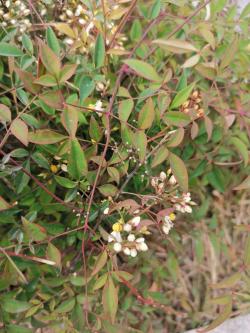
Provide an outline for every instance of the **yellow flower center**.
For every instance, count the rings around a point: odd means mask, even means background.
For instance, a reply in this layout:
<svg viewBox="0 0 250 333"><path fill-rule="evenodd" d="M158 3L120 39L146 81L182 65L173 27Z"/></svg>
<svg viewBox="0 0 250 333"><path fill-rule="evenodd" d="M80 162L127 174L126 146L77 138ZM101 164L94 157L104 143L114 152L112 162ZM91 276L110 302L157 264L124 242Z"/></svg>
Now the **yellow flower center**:
<svg viewBox="0 0 250 333"><path fill-rule="evenodd" d="M58 169L58 167L57 166L52 164L50 167L50 169L53 173L57 173Z"/></svg>
<svg viewBox="0 0 250 333"><path fill-rule="evenodd" d="M123 228L121 223L118 222L114 224L113 225L112 227L113 231L118 232L122 231Z"/></svg>
<svg viewBox="0 0 250 333"><path fill-rule="evenodd" d="M169 216L170 220L173 221L176 219L176 215L173 213L172 212Z"/></svg>

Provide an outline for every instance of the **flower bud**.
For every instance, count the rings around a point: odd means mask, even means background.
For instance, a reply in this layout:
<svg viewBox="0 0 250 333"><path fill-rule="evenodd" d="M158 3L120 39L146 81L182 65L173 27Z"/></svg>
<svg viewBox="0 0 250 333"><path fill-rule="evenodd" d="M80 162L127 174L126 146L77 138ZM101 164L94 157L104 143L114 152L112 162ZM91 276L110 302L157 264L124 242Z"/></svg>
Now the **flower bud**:
<svg viewBox="0 0 250 333"><path fill-rule="evenodd" d="M120 243L116 242L116 244L115 242L113 248L115 252L120 252L122 249L122 245Z"/></svg>
<svg viewBox="0 0 250 333"><path fill-rule="evenodd" d="M130 232L132 230L132 226L128 223L124 224L123 230L127 232Z"/></svg>
<svg viewBox="0 0 250 333"><path fill-rule="evenodd" d="M131 249L130 253L131 257L136 257L137 255L137 250L135 249Z"/></svg>
<svg viewBox="0 0 250 333"><path fill-rule="evenodd" d="M124 254L126 255L130 255L131 254L131 250L127 247L123 249Z"/></svg>
<svg viewBox="0 0 250 333"><path fill-rule="evenodd" d="M128 241L130 242L134 242L135 240L135 235L133 234L129 234L127 238Z"/></svg>
<svg viewBox="0 0 250 333"><path fill-rule="evenodd" d="M167 177L166 173L162 171L160 174L160 179L163 181L165 181Z"/></svg>

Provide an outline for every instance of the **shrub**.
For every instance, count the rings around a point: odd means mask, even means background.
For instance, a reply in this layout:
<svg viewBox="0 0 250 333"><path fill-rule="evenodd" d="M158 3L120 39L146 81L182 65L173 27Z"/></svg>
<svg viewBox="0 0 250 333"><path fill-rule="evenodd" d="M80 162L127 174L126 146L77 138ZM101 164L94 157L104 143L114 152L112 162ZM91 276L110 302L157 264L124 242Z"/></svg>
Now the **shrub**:
<svg viewBox="0 0 250 333"><path fill-rule="evenodd" d="M185 261L185 236L189 235L196 246L194 251L199 264L203 264L203 230L199 220L214 213L210 205L213 196L236 189L240 190L249 187L248 171L249 119L247 112L249 67L247 20L249 5L238 18L235 6L224 6L225 1L206 2L195 8L187 0L178 4L162 1L142 2L135 1L119 1L114 8L104 1L69 2L68 8L44 1L35 6L31 3L28 15L29 20L25 35L19 25L3 25L0 44L1 66L0 120L2 124L0 209L1 229L1 320L4 332L30 332L48 326L53 332L118 332L122 331L145 332L154 328L160 330L167 324L173 333L181 327L175 321L188 314L187 327L198 324L197 312L206 312L208 291L194 311L187 296L188 291L182 277L181 266ZM226 305L220 316L211 324L211 328L221 323L232 312L233 300L230 292L213 303ZM249 263L247 240L243 273L236 273L214 287L231 288L246 274ZM20 3L7 1L2 7L3 16L16 14L11 9ZM212 227L208 234L213 236L214 246L219 244ZM58 22L52 22L52 13L58 15ZM156 316L164 317L163 323L159 323Z"/></svg>

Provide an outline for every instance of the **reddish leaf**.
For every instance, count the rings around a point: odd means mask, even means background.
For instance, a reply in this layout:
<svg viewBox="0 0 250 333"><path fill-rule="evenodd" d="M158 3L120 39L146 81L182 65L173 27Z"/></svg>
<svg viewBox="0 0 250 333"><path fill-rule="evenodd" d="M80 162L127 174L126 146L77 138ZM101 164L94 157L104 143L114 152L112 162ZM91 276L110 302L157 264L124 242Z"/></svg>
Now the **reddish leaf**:
<svg viewBox="0 0 250 333"><path fill-rule="evenodd" d="M26 146L27 146L29 141L28 138L28 128L26 124L20 119L15 119L12 123L10 127L11 133L21 142Z"/></svg>
<svg viewBox="0 0 250 333"><path fill-rule="evenodd" d="M56 90L58 91L50 91L43 94L38 97L46 104L50 107L57 109L63 109L64 107L64 99L62 94L60 90Z"/></svg>

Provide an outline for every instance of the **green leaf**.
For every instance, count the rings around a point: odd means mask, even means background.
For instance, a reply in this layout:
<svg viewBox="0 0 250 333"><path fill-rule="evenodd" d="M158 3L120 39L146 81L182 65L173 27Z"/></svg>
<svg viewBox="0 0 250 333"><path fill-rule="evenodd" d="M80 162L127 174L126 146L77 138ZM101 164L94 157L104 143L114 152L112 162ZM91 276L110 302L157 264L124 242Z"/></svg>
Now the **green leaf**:
<svg viewBox="0 0 250 333"><path fill-rule="evenodd" d="M223 288L231 288L241 279L242 275L240 272L237 272L217 283L212 285L212 288L218 289Z"/></svg>
<svg viewBox="0 0 250 333"><path fill-rule="evenodd" d="M18 68L15 68L15 72L17 73L25 88L26 89L33 94L38 94L41 88L40 86L34 84L35 78L30 72L24 71Z"/></svg>
<svg viewBox="0 0 250 333"><path fill-rule="evenodd" d="M155 0L155 1L152 7L150 15L150 19L152 20L156 18L157 18L160 13L161 7L161 0Z"/></svg>
<svg viewBox="0 0 250 333"><path fill-rule="evenodd" d="M104 309L104 313L110 320L112 324L115 322L116 313L118 308L118 295L117 288L115 288L112 278L109 276L107 281L103 289L102 300L103 305Z"/></svg>
<svg viewBox="0 0 250 333"><path fill-rule="evenodd" d="M94 116L91 116L90 120L89 133L90 136L93 141L94 139L94 142L99 142L101 139L103 135L103 133L99 125Z"/></svg>
<svg viewBox="0 0 250 333"><path fill-rule="evenodd" d="M33 82L36 84L38 84L44 86L50 87L57 86L58 84L56 79L53 75L49 74L46 74L41 76Z"/></svg>
<svg viewBox="0 0 250 333"><path fill-rule="evenodd" d="M95 264L94 268L91 274L91 276L93 276L97 274L105 265L107 261L108 257L108 256L106 251L103 251L98 257Z"/></svg>
<svg viewBox="0 0 250 333"><path fill-rule="evenodd" d="M56 263L56 266L60 268L61 266L61 254L57 247L55 246L51 243L49 243L47 249L47 259L48 259Z"/></svg>
<svg viewBox="0 0 250 333"><path fill-rule="evenodd" d="M33 333L34 331L34 330L30 328L17 325L11 324L6 326L7 330L6 333Z"/></svg>
<svg viewBox="0 0 250 333"><path fill-rule="evenodd" d="M52 28L50 27L48 27L46 31L46 37L47 43L51 50L58 56L60 55L60 45L58 40Z"/></svg>
<svg viewBox="0 0 250 333"><path fill-rule="evenodd" d="M55 179L57 183L63 187L68 188L68 189L75 188L77 184L77 183L65 177L57 176L55 176Z"/></svg>
<svg viewBox="0 0 250 333"><path fill-rule="evenodd" d="M174 98L170 106L171 109L175 109L177 108L185 102L189 97L191 93L195 86L195 83L193 83L178 92L176 96Z"/></svg>
<svg viewBox="0 0 250 333"><path fill-rule="evenodd" d="M140 21L141 20L136 19L134 21L133 19L133 23L130 31L130 38L132 41L136 41L140 39L142 35L142 27Z"/></svg>
<svg viewBox="0 0 250 333"><path fill-rule="evenodd" d="M118 185L120 181L120 175L118 170L114 167L109 167L108 166L107 171L112 180L116 180L115 181Z"/></svg>
<svg viewBox="0 0 250 333"><path fill-rule="evenodd" d="M75 304L75 298L69 298L69 299L61 303L55 310L56 313L65 313L69 312L74 308Z"/></svg>
<svg viewBox="0 0 250 333"><path fill-rule="evenodd" d="M244 166L246 167L248 164L249 158L248 149L246 145L243 141L236 137L233 137L229 139L229 143L233 144L241 155L244 161Z"/></svg>
<svg viewBox="0 0 250 333"><path fill-rule="evenodd" d="M122 61L138 74L136 75L138 75L151 81L155 81L159 82L163 80L161 78L158 74L154 68L149 64L143 61L135 59L129 59L124 61Z"/></svg>
<svg viewBox="0 0 250 333"><path fill-rule="evenodd" d="M74 75L77 68L77 64L67 64L63 66L61 70L60 75L59 82L62 83L66 82L68 80Z"/></svg>
<svg viewBox="0 0 250 333"><path fill-rule="evenodd" d="M19 172L16 177L15 180L15 182L17 194L20 194L27 185L28 185L30 178L28 175L23 172ZM22 166L23 166L23 168L30 172L30 163L29 159L25 161Z"/></svg>
<svg viewBox="0 0 250 333"><path fill-rule="evenodd" d="M140 110L138 120L138 125L140 129L146 129L150 128L153 122L155 117L155 113L154 106L152 98L148 98L142 109Z"/></svg>
<svg viewBox="0 0 250 333"><path fill-rule="evenodd" d="M39 41L39 49L41 60L43 64L50 74L54 75L58 78L60 73L61 67L61 62L59 58L46 44L41 41Z"/></svg>
<svg viewBox="0 0 250 333"><path fill-rule="evenodd" d="M81 286L87 285L86 284L87 281L88 283L88 277L86 281L86 278L83 276L71 276L69 280L70 281L72 285L80 287Z"/></svg>
<svg viewBox="0 0 250 333"><path fill-rule="evenodd" d="M134 106L134 103L132 99L126 99L124 100L120 101L118 109L119 119L124 122L127 122L132 111Z"/></svg>
<svg viewBox="0 0 250 333"><path fill-rule="evenodd" d="M3 310L9 313L15 314L17 313L21 313L27 310L32 306L30 303L23 301L21 301L13 299L4 299L2 302L1 306Z"/></svg>
<svg viewBox="0 0 250 333"><path fill-rule="evenodd" d="M190 117L186 114L179 111L168 111L164 116L164 121L170 126L183 127L188 125L191 121Z"/></svg>
<svg viewBox="0 0 250 333"><path fill-rule="evenodd" d="M114 185L110 184L105 184L103 185L98 187L98 189L102 195L107 197L110 196L115 196L118 190Z"/></svg>
<svg viewBox="0 0 250 333"><path fill-rule="evenodd" d="M8 106L4 105L5 104L0 104L0 121L5 122L10 122L11 120L11 112Z"/></svg>
<svg viewBox="0 0 250 333"><path fill-rule="evenodd" d="M179 54L191 52L198 52L199 50L190 43L183 40L175 39L170 39L166 40L162 39L158 39L153 41L153 44L159 45L159 46L172 52L175 53Z"/></svg>
<svg viewBox="0 0 250 333"><path fill-rule="evenodd" d="M167 148L163 146L161 146L155 153L154 158L153 156L152 165L151 163L152 168L153 168L160 164L166 160L169 154L169 152Z"/></svg>
<svg viewBox="0 0 250 333"><path fill-rule="evenodd" d="M34 50L33 48L33 44L30 38L27 34L23 34L22 37L22 44L28 53L29 52L31 54L33 54Z"/></svg>
<svg viewBox="0 0 250 333"><path fill-rule="evenodd" d="M83 76L80 81L79 85L80 93L80 102L84 101L94 90L95 88L95 83L91 78L87 76Z"/></svg>
<svg viewBox="0 0 250 333"><path fill-rule="evenodd" d="M247 177L247 178L243 180L243 182L239 184L239 185L234 188L234 190L239 190L250 189L250 176Z"/></svg>
<svg viewBox="0 0 250 333"><path fill-rule="evenodd" d="M229 44L225 51L221 60L220 69L222 70L228 66L232 62L235 57L237 53L239 41L238 42L238 37L236 37L233 42Z"/></svg>
<svg viewBox="0 0 250 333"><path fill-rule="evenodd" d="M77 139L73 139L72 141L71 139L71 146L70 150L68 167L68 171L72 178L76 179L80 179L83 175L86 175L88 168L87 163L84 152L82 148Z"/></svg>
<svg viewBox="0 0 250 333"><path fill-rule="evenodd" d="M184 68L188 68L193 67L198 63L200 59L200 55L198 54L195 55L187 59L181 67Z"/></svg>
<svg viewBox="0 0 250 333"><path fill-rule="evenodd" d="M105 273L99 277L95 282L93 288L94 291L99 289L103 287L105 284L107 280L108 275L109 274Z"/></svg>
<svg viewBox="0 0 250 333"><path fill-rule="evenodd" d="M28 138L30 143L31 142L37 144L45 145L46 144L53 144L61 141L65 139L66 137L66 136L48 129L41 129L43 130L38 130L34 132L29 132Z"/></svg>
<svg viewBox="0 0 250 333"><path fill-rule="evenodd" d="M11 208L10 204L6 202L4 198L1 196L0 197L0 211L1 211Z"/></svg>
<svg viewBox="0 0 250 333"><path fill-rule="evenodd" d="M178 183L184 192L188 192L188 173L185 165L183 161L176 155L172 153L170 153L169 156L169 160L171 169Z"/></svg>
<svg viewBox="0 0 250 333"><path fill-rule="evenodd" d="M57 91L50 91L46 92L38 97L46 104L50 107L52 108L59 109L63 109L64 107L64 99L61 91L59 90L55 90Z"/></svg>
<svg viewBox="0 0 250 333"><path fill-rule="evenodd" d="M181 144L182 141L184 137L185 132L183 128L180 128L174 131L173 132L170 136L167 142L167 146L170 147L176 147Z"/></svg>
<svg viewBox="0 0 250 333"><path fill-rule="evenodd" d="M24 230L27 235L29 239L29 241L42 241L46 239L47 238L47 234L45 229L41 226L37 224L29 222L26 218L22 217L21 217Z"/></svg>
<svg viewBox="0 0 250 333"><path fill-rule="evenodd" d="M134 145L138 153L139 157L140 164L141 163L143 163L145 159L146 155L147 143L147 137L144 131L137 131L134 136Z"/></svg>
<svg viewBox="0 0 250 333"><path fill-rule="evenodd" d="M11 56L16 57L23 56L23 53L19 48L12 44L3 42L0 42L0 56Z"/></svg>
<svg viewBox="0 0 250 333"><path fill-rule="evenodd" d="M67 131L71 138L74 139L75 137L78 125L78 112L75 108L71 106L67 106L67 108L65 108L61 114L61 121L64 127Z"/></svg>
<svg viewBox="0 0 250 333"><path fill-rule="evenodd" d="M222 324L223 322L229 318L232 312L232 301L230 301L224 308L222 312L219 315L207 328L199 330L200 333L204 333L208 332Z"/></svg>
<svg viewBox="0 0 250 333"><path fill-rule="evenodd" d="M103 37L100 33L97 37L95 46L95 50L94 57L95 67L98 68L102 67L104 65L105 57L105 45Z"/></svg>

